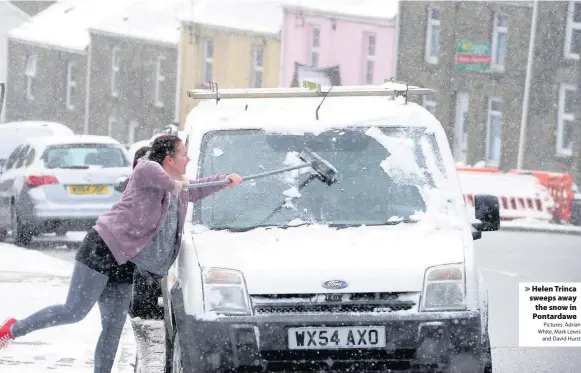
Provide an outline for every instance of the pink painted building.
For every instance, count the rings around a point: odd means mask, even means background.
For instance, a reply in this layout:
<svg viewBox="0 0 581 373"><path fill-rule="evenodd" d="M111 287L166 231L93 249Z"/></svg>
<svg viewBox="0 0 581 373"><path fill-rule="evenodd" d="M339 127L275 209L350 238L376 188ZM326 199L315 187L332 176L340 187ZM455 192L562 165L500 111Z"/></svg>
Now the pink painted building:
<svg viewBox="0 0 581 373"><path fill-rule="evenodd" d="M356 1L318 0L317 2L307 1L285 7L282 32L281 87L302 86L303 79L326 85L382 84L384 80L395 76L397 33L396 28L397 0L362 0Z"/></svg>

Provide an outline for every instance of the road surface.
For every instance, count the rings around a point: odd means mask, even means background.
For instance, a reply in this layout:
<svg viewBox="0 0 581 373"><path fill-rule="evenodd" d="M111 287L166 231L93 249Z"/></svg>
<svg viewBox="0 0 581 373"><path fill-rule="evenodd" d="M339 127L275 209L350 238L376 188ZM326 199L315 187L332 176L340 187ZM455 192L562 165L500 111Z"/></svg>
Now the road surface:
<svg viewBox="0 0 581 373"><path fill-rule="evenodd" d="M489 287L490 303L490 329L495 373L545 373L549 372L566 373L581 371L581 355L576 348L519 348L518 331L518 282L581 282L581 236L526 232L527 233L501 231L484 233L482 239L476 242L477 250L477 258ZM148 373L160 372L159 368L163 349L160 346L162 338L154 323L146 325L145 329L153 329L155 343L151 348L150 361L154 366ZM38 244L34 250L40 250L52 256L71 261L74 257L74 250L54 246L56 238L52 238L50 243Z"/></svg>

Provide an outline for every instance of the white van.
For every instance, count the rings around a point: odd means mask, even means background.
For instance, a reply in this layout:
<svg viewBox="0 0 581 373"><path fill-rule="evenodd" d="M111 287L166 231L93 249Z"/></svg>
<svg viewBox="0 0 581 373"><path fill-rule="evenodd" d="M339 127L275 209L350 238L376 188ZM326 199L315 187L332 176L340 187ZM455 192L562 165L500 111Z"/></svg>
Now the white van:
<svg viewBox="0 0 581 373"><path fill-rule="evenodd" d="M323 369L384 372L391 369L422 371L492 372L492 366L488 325L488 293L475 260L474 239L479 239L482 231L499 230L498 201L490 196L476 196L476 223L469 220L449 144L440 122L423 107L393 94L425 94L427 90L391 82L381 86L333 87L325 99L329 87L203 91L190 91L190 97L203 100L190 112L185 125L190 161L188 172L191 179L222 173L254 174L298 163L301 150L308 148L337 168L336 183L322 183L309 168L245 182L236 188L222 190L190 206L178 258L164 283L167 371L196 373L245 369L273 372L284 370L318 371Z"/></svg>
<svg viewBox="0 0 581 373"><path fill-rule="evenodd" d="M60 123L43 121L14 121L0 124L0 174L3 173L4 164L9 156L20 143L31 138L45 136L67 136L74 135L74 132L68 127Z"/></svg>

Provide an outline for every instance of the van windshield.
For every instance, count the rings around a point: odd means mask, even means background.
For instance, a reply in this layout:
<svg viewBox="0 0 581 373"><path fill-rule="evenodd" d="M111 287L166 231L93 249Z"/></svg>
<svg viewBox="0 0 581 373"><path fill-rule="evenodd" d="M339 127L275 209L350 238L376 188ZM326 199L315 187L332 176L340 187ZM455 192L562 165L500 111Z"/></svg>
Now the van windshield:
<svg viewBox="0 0 581 373"><path fill-rule="evenodd" d="M222 173L237 173L243 176L281 168L301 162L297 154L307 147L329 162L338 170L337 183L330 186L318 180L312 181L299 190L301 183L310 177L312 170L308 168L245 182L238 187L213 194L195 204L193 222L214 229L246 230L264 226L277 226L284 227L306 224L325 224L337 226L353 226L383 224L394 222L414 222L414 216L426 211L426 203L421 192L426 188L434 188L438 180L448 179L433 135L420 128L372 127L332 129L319 134L290 135L254 130L231 130L208 132L202 142L199 166L199 178Z"/></svg>

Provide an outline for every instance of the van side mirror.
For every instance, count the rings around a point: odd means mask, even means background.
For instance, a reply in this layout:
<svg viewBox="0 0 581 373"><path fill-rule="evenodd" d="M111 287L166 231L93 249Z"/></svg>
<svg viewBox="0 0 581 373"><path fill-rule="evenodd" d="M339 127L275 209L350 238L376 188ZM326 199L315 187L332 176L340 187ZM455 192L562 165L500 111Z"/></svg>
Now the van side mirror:
<svg viewBox="0 0 581 373"><path fill-rule="evenodd" d="M476 239L480 238L480 235L476 235L474 234L486 231L496 231L500 229L500 225L499 202L497 196L487 195L475 195L474 199L475 209L475 218L478 220L472 224L473 228L473 237Z"/></svg>

